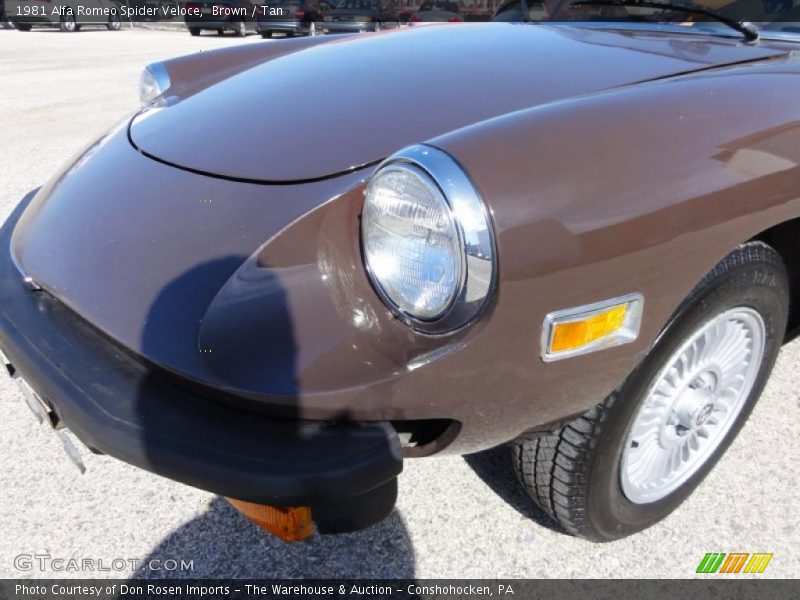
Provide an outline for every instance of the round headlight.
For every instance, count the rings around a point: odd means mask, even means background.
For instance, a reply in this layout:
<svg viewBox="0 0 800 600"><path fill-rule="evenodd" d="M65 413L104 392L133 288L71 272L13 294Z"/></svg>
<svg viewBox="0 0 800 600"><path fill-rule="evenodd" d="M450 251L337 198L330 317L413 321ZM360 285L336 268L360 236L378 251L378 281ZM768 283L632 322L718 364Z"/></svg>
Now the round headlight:
<svg viewBox="0 0 800 600"><path fill-rule="evenodd" d="M434 147L419 145L405 149L389 158L377 170L367 187L361 225L362 247L367 270L374 286L389 307L414 328L430 333L445 333L461 327L474 317L483 306L494 284L495 274L494 240L488 212L481 198L465 173L449 155Z"/></svg>
<svg viewBox="0 0 800 600"><path fill-rule="evenodd" d="M148 104L163 94L169 88L171 84L169 76L163 64L157 62L149 65L143 70L140 76L139 89L140 100L142 104Z"/></svg>
<svg viewBox="0 0 800 600"><path fill-rule="evenodd" d="M369 185L362 220L365 257L371 273L385 295L402 312L419 320L431 320L443 314L453 301L462 276L462 255L458 232L445 198L432 179L414 165L398 163L386 167L376 174Z"/></svg>

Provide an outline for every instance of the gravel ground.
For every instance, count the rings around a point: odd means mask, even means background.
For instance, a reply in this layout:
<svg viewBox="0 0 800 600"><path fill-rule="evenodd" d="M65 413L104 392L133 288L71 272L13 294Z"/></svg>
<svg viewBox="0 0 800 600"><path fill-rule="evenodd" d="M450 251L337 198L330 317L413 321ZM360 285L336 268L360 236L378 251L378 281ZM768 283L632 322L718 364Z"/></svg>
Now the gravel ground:
<svg viewBox="0 0 800 600"><path fill-rule="evenodd" d="M163 479L105 457L89 456L87 473L81 476L64 455L57 437L36 424L11 381L0 378L0 401L3 416L0 437L0 577L60 575L53 570L21 572L14 567L16 555L43 553L55 558L133 559L147 562L154 558L194 561L193 576L278 577L284 576L427 577L690 577L706 551L767 551L775 555L764 576L793 577L800 571L800 540L797 463L800 432L800 342L784 348L766 391L738 440L697 492L664 522L637 536L607 545L593 545L558 532L525 500L499 452L407 462L400 480L400 499L390 519L364 532L336 537L316 537L305 543L289 545L263 534L216 496ZM49 31L20 32L0 30L0 220L31 190L41 185L66 159L136 107L138 74L149 61L241 42L237 38L155 31L87 31L73 35ZM164 571L143 568L94 574L119 577L164 575ZM244 43L261 41L252 35Z"/></svg>

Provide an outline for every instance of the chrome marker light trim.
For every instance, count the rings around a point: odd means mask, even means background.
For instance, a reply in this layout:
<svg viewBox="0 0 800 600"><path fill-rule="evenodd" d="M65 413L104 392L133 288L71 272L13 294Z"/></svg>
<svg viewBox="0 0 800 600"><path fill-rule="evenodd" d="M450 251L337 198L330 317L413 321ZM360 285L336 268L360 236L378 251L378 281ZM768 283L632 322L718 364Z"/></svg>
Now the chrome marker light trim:
<svg viewBox="0 0 800 600"><path fill-rule="evenodd" d="M546 315L542 329L540 355L543 362L551 362L590 353L596 351L629 343L637 339L641 325L644 303L644 296L639 293L633 293L600 302L552 312ZM553 352L549 351L552 341L555 326L561 323L583 320L612 308L628 304L623 326L615 332L576 349Z"/></svg>
<svg viewBox="0 0 800 600"><path fill-rule="evenodd" d="M489 210L482 197L462 167L446 152L430 145L419 144L404 148L381 163L376 170L376 174L386 167L401 164L414 166L429 176L438 187L449 206L458 231L463 259L463 272L454 299L446 311L434 320L422 321L402 311L386 297L364 257L364 262L370 281L378 294L394 313L413 329L433 335L450 333L465 326L474 320L486 305L496 285L497 273L497 257L494 230ZM362 257L363 253L363 238L362 234Z"/></svg>

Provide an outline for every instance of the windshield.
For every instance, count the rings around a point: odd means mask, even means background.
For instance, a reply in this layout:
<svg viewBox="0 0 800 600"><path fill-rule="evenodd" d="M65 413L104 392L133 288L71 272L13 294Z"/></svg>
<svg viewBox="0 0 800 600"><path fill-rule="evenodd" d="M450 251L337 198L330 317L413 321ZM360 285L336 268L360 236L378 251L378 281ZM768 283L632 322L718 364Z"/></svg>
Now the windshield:
<svg viewBox="0 0 800 600"><path fill-rule="evenodd" d="M498 5L492 20L509 22L526 21L559 21L592 23L613 22L669 24L698 30L728 33L732 30L709 16L668 8L647 8L635 6L615 6L612 1L607 5L578 6L573 4L571 0L512 0ZM737 21L747 21L753 23L763 32L777 32L800 35L800 0L701 0L691 3L677 0L671 3L680 6L697 6L710 9Z"/></svg>
<svg viewBox="0 0 800 600"><path fill-rule="evenodd" d="M378 4L377 0L341 0L336 7L337 9L346 10L352 9L363 10L378 10Z"/></svg>

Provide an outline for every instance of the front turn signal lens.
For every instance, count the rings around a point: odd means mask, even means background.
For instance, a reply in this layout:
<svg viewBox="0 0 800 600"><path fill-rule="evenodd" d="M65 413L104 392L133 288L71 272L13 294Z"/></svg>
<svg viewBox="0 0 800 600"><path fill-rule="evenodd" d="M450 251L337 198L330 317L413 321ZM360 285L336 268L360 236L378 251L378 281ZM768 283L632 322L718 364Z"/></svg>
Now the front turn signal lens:
<svg viewBox="0 0 800 600"><path fill-rule="evenodd" d="M559 352L579 348L618 331L624 324L625 315L627 311L627 305L622 305L609 309L587 318L577 321L556 324L553 330L553 337L550 348L551 352Z"/></svg>
<svg viewBox="0 0 800 600"><path fill-rule="evenodd" d="M284 508L248 502L231 498L226 498L230 503L253 523L284 541L299 541L309 538L313 533L313 523L310 507L292 507Z"/></svg>
<svg viewBox="0 0 800 600"><path fill-rule="evenodd" d="M631 342L637 338L641 323L643 300L642 294L633 294L599 303L550 313L545 319L542 335L542 359L547 362L578 355Z"/></svg>

